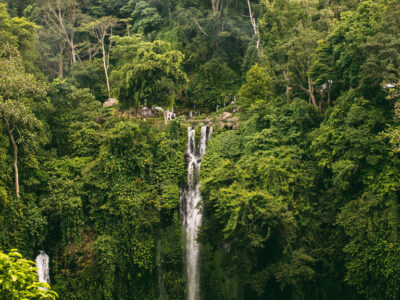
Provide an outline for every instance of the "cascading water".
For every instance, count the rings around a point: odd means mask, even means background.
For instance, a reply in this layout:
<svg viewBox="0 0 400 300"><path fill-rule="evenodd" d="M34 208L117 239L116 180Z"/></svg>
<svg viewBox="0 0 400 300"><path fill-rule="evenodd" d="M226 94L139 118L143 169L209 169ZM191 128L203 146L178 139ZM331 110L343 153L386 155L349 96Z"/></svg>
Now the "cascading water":
<svg viewBox="0 0 400 300"><path fill-rule="evenodd" d="M199 250L199 245L196 240L199 228L201 226L202 218L202 213L198 205L201 199L200 194L200 182L199 178L201 161L206 151L206 145L212 134L212 127L202 126L201 129L200 140L198 145L196 145L195 130L192 126L188 128L188 132L187 151L186 155L188 164L187 169L188 174L187 183L187 187L181 191L181 215L182 225L185 232L187 285L188 289L188 300L198 300L200 297L199 270L198 266Z"/></svg>
<svg viewBox="0 0 400 300"><path fill-rule="evenodd" d="M40 253L36 258L35 262L36 262L37 271L39 282L45 282L49 284L50 284L49 265L49 257L44 251L40 251Z"/></svg>

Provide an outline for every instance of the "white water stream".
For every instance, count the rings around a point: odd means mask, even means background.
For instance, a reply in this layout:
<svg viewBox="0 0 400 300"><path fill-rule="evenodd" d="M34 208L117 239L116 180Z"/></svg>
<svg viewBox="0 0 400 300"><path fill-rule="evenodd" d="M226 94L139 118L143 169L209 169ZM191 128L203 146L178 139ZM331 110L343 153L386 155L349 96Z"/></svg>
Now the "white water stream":
<svg viewBox="0 0 400 300"><path fill-rule="evenodd" d="M40 251L40 253L36 258L35 262L36 262L37 271L39 282L45 282L49 284L50 284L49 265L49 257L44 251Z"/></svg>
<svg viewBox="0 0 400 300"><path fill-rule="evenodd" d="M199 245L196 240L199 228L200 228L202 220L202 213L198 205L201 199L200 194L200 182L199 180L201 161L206 151L206 145L212 134L212 127L203 126L201 129L200 140L198 145L196 146L195 129L191 127L188 128L187 156L188 168L187 188L182 190L181 195L181 213L182 225L185 232L186 260L186 264L188 295L188 300L196 300L200 299L199 269L198 267L199 249Z"/></svg>

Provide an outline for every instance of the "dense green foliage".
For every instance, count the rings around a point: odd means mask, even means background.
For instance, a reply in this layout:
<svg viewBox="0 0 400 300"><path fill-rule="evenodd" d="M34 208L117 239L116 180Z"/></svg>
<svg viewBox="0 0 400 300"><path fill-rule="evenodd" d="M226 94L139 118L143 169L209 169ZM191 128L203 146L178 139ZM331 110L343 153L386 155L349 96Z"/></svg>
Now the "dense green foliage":
<svg viewBox="0 0 400 300"><path fill-rule="evenodd" d="M166 108L172 107L174 103L175 97L181 86L186 83L186 76L182 69L183 54L179 51L171 49L170 43L157 40L151 43L142 41L139 35L134 37L117 38L114 53L117 66L112 74L117 84L117 95L124 107L139 107L144 104L152 106L157 104Z"/></svg>
<svg viewBox="0 0 400 300"><path fill-rule="evenodd" d="M223 132L213 139L204 160L203 175L203 198L206 215L201 237L204 247L202 254L202 283L209 291L210 299L242 299L246 298L279 299L334 299L338 297L364 297L368 299L395 299L399 297L398 283L400 279L399 259L398 170L398 158L387 139L398 140L393 117L396 92L388 96L387 83L397 83L399 75L399 36L394 23L399 21L399 5L395 1L369 2L362 2L355 10L343 13L328 36L314 45L314 53L310 56L311 70L302 80L299 73L291 73L291 51L285 52L288 71L275 68L275 93L291 83L289 91L295 91L299 80L305 84L309 79L330 89L330 101L322 94L310 98L310 87L305 88L310 103L326 112L322 120L304 100L283 97L273 100L269 86L271 81L270 72L255 66L249 73L239 95L246 106L251 105L244 114L242 127L237 132ZM281 52L280 43L296 43L296 37L281 36L276 49ZM274 49L266 47L271 63L276 63ZM267 12L274 10L279 7L277 1L267 7ZM382 37L394 42L383 45ZM302 38L302 42L310 42L310 38ZM307 64L299 70L307 72Z"/></svg>
<svg viewBox="0 0 400 300"><path fill-rule="evenodd" d="M202 163L201 182L203 221L200 233L201 297L207 299L398 299L400 295L400 156L400 5L398 0L263 0L259 1L205 0L84 0L2 1L0 7L0 248L11 253L0 252L0 298L52 299L54 294L49 290L38 289L32 264L10 249L18 248L25 257L32 259L42 248L50 255L52 288L63 299L184 299L186 294L182 235L179 212L179 195L186 178L185 161L186 127L193 121L182 116L166 124L159 115L148 119L140 113L142 107L174 108L181 116L192 111L195 115L215 113L215 128ZM232 111L235 131L221 128L219 120ZM119 104L113 107L102 107L107 98L118 98Z"/></svg>

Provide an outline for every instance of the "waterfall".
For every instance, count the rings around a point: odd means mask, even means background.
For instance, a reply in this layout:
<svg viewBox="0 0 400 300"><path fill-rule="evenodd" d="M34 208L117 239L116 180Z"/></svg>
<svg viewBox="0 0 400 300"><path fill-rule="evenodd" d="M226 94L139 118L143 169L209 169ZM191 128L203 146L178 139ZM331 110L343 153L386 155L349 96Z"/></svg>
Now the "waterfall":
<svg viewBox="0 0 400 300"><path fill-rule="evenodd" d="M201 161L206 151L206 145L212 134L212 127L202 126L201 129L199 144L196 146L195 129L191 127L188 128L187 153L186 154L188 166L187 167L188 176L187 181L187 187L181 191L181 215L182 225L185 232L186 262L187 281L188 293L188 300L196 300L200 299L199 268L198 269L199 249L199 245L196 240L198 231L202 221L202 213L198 206L201 199L200 196L200 182L199 178Z"/></svg>
<svg viewBox="0 0 400 300"><path fill-rule="evenodd" d="M44 251L40 251L40 253L36 258L35 262L36 262L37 271L39 282L45 282L49 284L50 284L49 265L49 257Z"/></svg>

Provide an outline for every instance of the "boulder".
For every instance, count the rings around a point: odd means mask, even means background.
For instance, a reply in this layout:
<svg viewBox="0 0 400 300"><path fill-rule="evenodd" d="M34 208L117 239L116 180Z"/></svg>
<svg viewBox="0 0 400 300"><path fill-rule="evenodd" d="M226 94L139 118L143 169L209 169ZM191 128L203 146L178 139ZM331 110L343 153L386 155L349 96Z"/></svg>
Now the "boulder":
<svg viewBox="0 0 400 300"><path fill-rule="evenodd" d="M118 104L118 100L115 98L108 98L107 101L106 100L103 104L103 107L111 107L117 104Z"/></svg>
<svg viewBox="0 0 400 300"><path fill-rule="evenodd" d="M232 113L226 112L224 112L222 116L222 119L226 119L232 117Z"/></svg>

